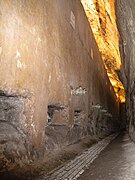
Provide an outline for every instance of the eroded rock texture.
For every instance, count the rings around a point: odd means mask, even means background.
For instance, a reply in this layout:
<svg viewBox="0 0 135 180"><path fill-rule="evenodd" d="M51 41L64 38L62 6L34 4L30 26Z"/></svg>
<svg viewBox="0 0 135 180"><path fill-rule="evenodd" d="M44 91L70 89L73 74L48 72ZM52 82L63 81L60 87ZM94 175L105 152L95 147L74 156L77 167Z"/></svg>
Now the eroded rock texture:
<svg viewBox="0 0 135 180"><path fill-rule="evenodd" d="M120 44L121 57L122 61L122 66L120 75L125 87L126 93L126 103L127 119L129 128L129 132L133 140L135 140L135 19L135 1L129 0L128 1L124 0L118 0L115 2L117 19L117 24L119 32Z"/></svg>
<svg viewBox="0 0 135 180"><path fill-rule="evenodd" d="M24 162L25 163L28 162L28 139L26 139L26 137L28 133L25 129L25 120L26 118L24 114L24 101L25 101L23 97L6 94L2 92L0 94L0 172L5 170L8 169L13 169L15 165L19 164L18 165L22 166Z"/></svg>
<svg viewBox="0 0 135 180"><path fill-rule="evenodd" d="M119 49L119 43L118 32L116 24L115 9L114 4L114 0L81 0L81 1L83 5L91 27L102 57L109 78L114 88L114 90L120 102L124 102L125 100L125 95L124 88L119 78L117 73L120 69L121 65L121 61Z"/></svg>

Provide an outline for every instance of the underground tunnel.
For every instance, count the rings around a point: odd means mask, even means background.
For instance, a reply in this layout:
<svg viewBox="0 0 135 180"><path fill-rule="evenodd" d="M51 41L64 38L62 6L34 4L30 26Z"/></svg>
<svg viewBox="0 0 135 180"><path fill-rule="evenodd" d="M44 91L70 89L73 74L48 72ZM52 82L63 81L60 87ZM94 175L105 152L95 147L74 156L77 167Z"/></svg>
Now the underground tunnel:
<svg viewBox="0 0 135 180"><path fill-rule="evenodd" d="M123 161L131 166L135 165L133 151L135 147L135 117L134 113L135 105L135 63L134 59L135 53L135 12L134 10L135 2L131 0L51 0L15 0L11 1L7 0L0 0L0 106L0 179L11 179L15 180L20 179L53 179L62 180L79 178L84 180L100 178L102 180L126 178L129 179L135 179L134 168L126 169L127 173L120 174L117 170L123 168ZM114 165L113 158L118 162L121 156L121 160L118 167L110 172ZM100 164L108 170L101 169L97 166ZM113 152L117 152L119 156L113 156ZM130 157L129 152L132 152L132 158L129 162ZM108 165L109 157L113 157ZM101 164L105 159L105 165ZM116 178L113 174L117 174ZM72 169L72 171L66 169Z"/></svg>

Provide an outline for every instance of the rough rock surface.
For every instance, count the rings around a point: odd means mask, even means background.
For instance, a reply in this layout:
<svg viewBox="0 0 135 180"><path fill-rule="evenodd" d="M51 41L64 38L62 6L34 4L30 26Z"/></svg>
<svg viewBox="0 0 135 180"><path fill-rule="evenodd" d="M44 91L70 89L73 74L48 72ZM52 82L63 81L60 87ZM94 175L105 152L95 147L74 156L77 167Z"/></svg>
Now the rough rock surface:
<svg viewBox="0 0 135 180"><path fill-rule="evenodd" d="M26 132L22 130L25 128L23 127L25 119L25 117L23 113L24 105L24 103L23 98L19 97L9 96L5 94L1 94L0 97L0 163L0 172L3 171L5 171L5 169L12 169L14 165L14 164L18 164L21 166L23 163L24 160L24 162L28 160L27 146L25 136L26 138ZM22 160L23 157L23 161Z"/></svg>
<svg viewBox="0 0 135 180"><path fill-rule="evenodd" d="M121 66L121 61L119 49L119 43L118 32L116 24L115 9L114 4L114 0L81 0L81 1L83 5L87 16L91 27L100 52L105 66L107 71L108 76L114 88L116 94L119 100L119 101L124 102L125 100L125 95L124 88L118 76L117 71L119 71Z"/></svg>
<svg viewBox="0 0 135 180"><path fill-rule="evenodd" d="M105 69L96 43L83 8L81 2L77 0L28 0L19 0L9 1L1 0L0 3L0 78L0 113L1 117L0 135L1 157L0 162L2 167L9 169L15 165L19 168L17 161L21 161L20 166L25 164L24 159L32 160L41 157L46 153L62 147L76 142L88 135L108 134L115 130L118 123L118 116L119 104L116 98L113 88L109 80ZM13 159L10 167L2 160L3 156L10 161L11 155Z"/></svg>
<svg viewBox="0 0 135 180"><path fill-rule="evenodd" d="M117 0L115 4L116 8L117 24L119 32L120 44L121 57L122 61L122 65L120 73L120 77L123 82L125 88L126 94L126 103L127 121L128 123L130 136L131 136L134 141L135 139L135 20L134 22L135 16L135 8L134 10L135 5L135 1L133 0L127 0L129 1L123 0Z"/></svg>

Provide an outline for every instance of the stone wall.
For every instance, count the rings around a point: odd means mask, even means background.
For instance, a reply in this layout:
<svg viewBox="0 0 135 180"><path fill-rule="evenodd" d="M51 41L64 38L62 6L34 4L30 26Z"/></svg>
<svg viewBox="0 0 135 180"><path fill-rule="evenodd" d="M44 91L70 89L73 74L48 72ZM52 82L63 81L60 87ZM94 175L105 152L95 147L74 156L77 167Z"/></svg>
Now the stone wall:
<svg viewBox="0 0 135 180"><path fill-rule="evenodd" d="M10 1L1 0L0 5L0 35L1 39L0 52L0 134L0 171L5 171L6 168L11 169L17 164L21 166L25 163L29 163L31 160L43 155L46 151L60 148L60 147L74 143L88 135L97 135L110 133L117 129L119 104L116 100L115 94L108 78L90 27L82 6L78 0L55 0L51 1L45 0L16 0Z"/></svg>
<svg viewBox="0 0 135 180"><path fill-rule="evenodd" d="M135 1L130 0L126 1L127 0L120 1L122 0L117 0L115 4L116 6L117 26L118 26L120 43L120 48L122 61L122 65L121 70L119 73L121 80L122 80L125 87L126 95L126 102L127 122L128 126L127 128L129 129L129 133L132 139L135 140L135 111L134 113L135 109L135 20L134 22L135 16L135 10L134 12Z"/></svg>

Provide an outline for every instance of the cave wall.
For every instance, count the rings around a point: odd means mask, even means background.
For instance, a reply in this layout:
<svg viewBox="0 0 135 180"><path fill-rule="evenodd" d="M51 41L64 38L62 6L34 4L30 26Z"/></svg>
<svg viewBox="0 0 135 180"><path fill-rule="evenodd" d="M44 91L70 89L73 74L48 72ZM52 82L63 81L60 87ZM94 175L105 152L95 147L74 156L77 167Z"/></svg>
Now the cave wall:
<svg viewBox="0 0 135 180"><path fill-rule="evenodd" d="M132 139L135 141L135 20L134 22L135 16L135 8L134 10L135 5L135 1L129 0L128 1L124 0L118 0L115 2L117 21L117 25L119 32L119 37L121 56L122 62L122 66L120 71L119 74L120 77L123 82L125 88L126 96L126 107L127 127L129 131L129 133Z"/></svg>
<svg viewBox="0 0 135 180"><path fill-rule="evenodd" d="M81 0L81 1L83 5L91 27L97 44L106 69L109 79L113 86L115 92L120 102L125 102L125 95L124 88L117 74L117 72L120 68L121 67L121 63L119 47L119 41L118 32L116 24L115 5L115 0Z"/></svg>
<svg viewBox="0 0 135 180"><path fill-rule="evenodd" d="M21 166L51 150L60 148L60 147L74 143L88 135L97 135L110 133L117 129L119 104L116 100L116 97L107 75L97 46L87 19L82 6L78 0L55 0L51 1L45 0L16 0L12 1L6 0L1 0L0 5L0 75L0 163L0 171L5 171L5 169L12 169L17 165Z"/></svg>

